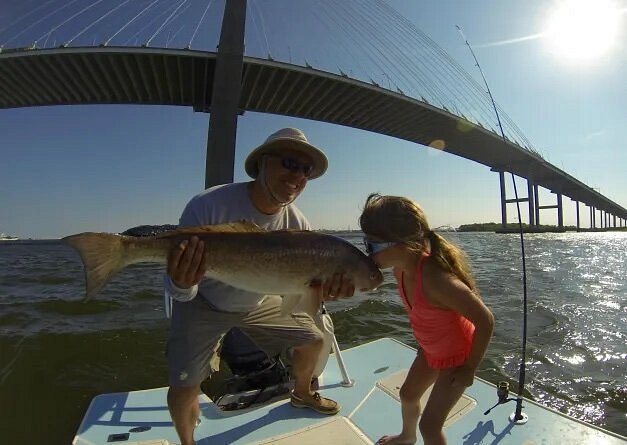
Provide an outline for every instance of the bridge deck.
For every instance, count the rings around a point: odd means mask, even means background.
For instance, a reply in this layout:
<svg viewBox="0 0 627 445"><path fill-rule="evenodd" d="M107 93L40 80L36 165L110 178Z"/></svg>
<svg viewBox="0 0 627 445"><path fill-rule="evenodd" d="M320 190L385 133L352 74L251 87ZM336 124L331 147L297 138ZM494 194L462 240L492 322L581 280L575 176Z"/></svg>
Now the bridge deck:
<svg viewBox="0 0 627 445"><path fill-rule="evenodd" d="M627 210L530 151L522 148L512 141L504 141L495 133L429 104L389 90L343 76L274 61L245 57L241 109L303 118L343 125L387 135L443 150L490 167L494 170L511 172L536 184L621 218L627 218ZM0 108L79 104L148 104L192 106L195 110L209 112L216 54L201 51L145 48L90 47L31 50L13 50L0 53Z"/></svg>

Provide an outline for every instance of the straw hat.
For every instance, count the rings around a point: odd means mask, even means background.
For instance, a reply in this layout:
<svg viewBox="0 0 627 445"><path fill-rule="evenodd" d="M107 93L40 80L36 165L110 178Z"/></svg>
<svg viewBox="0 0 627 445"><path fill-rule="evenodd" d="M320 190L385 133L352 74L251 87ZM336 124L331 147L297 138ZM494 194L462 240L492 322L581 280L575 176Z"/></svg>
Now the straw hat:
<svg viewBox="0 0 627 445"><path fill-rule="evenodd" d="M245 164L245 172L252 178L256 178L258 174L258 160L265 154L276 154L281 153L287 150L302 153L311 159L313 164L313 169L308 179L314 179L319 177L324 174L328 166L328 160L325 154L321 150L310 144L302 131L295 128L283 128L272 134L267 138L265 142L253 150L246 159Z"/></svg>

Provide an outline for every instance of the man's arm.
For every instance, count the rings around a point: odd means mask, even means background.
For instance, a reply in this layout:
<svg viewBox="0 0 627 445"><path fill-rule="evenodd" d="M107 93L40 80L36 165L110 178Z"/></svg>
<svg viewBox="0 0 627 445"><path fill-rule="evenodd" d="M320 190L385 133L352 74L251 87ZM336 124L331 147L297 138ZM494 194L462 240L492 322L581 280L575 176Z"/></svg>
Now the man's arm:
<svg viewBox="0 0 627 445"><path fill-rule="evenodd" d="M199 238L194 236L189 240L185 240L180 243L171 250L168 256L167 265L167 271L168 279L165 280L165 290L169 296L179 301L189 301L196 297L198 290L198 284L203 277L206 269L204 250L204 243Z"/></svg>
<svg viewBox="0 0 627 445"><path fill-rule="evenodd" d="M185 302L194 299L198 291L198 284L204 275L206 269L204 251L204 243L196 237L193 237L189 240L184 240L170 250L167 260L167 273L164 279L164 290L166 295L178 301ZM188 227L203 224L198 215L197 201L192 199L185 208L179 220L179 227Z"/></svg>

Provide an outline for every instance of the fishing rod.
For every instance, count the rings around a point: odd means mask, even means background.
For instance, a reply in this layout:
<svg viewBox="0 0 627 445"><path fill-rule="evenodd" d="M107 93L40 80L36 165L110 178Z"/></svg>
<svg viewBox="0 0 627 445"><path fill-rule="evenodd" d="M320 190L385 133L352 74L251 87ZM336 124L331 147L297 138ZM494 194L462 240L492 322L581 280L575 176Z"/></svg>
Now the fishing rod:
<svg viewBox="0 0 627 445"><path fill-rule="evenodd" d="M523 231L519 199L514 174L510 172L514 191L517 211L519 233L521 246L522 266L523 292L523 332L521 362L520 364L518 388L518 397L514 398L508 398L509 388L508 382L499 382L497 388L498 403L484 413L485 416L497 405L506 403L510 401L516 401L516 411L510 416L510 420L517 424L523 424L527 422L528 416L522 412L522 407L525 379L526 363L527 325L527 289L526 266L526 260ZM506 138L498 110L484 73L470 44L459 25L455 25L465 43L468 47L483 80L493 107L503 143L507 143Z"/></svg>

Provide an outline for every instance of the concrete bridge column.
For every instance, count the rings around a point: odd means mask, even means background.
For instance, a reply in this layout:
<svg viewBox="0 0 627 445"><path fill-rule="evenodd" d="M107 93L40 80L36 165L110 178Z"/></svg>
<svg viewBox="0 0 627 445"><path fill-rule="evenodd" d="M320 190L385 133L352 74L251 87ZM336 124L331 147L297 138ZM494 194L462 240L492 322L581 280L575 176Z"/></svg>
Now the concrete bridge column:
<svg viewBox="0 0 627 445"><path fill-rule="evenodd" d="M557 200L557 205L558 219L557 217L558 222L558 226L559 228L563 228L564 227L563 220L563 215L562 198L562 194L558 192L556 196Z"/></svg>
<svg viewBox="0 0 627 445"><path fill-rule="evenodd" d="M597 209L594 207L592 207L593 211L592 215L593 217L593 225L592 227L596 229L596 221Z"/></svg>
<svg viewBox="0 0 627 445"><path fill-rule="evenodd" d="M529 206L529 225L532 226L536 225L535 217L536 211L534 202L533 183L530 177L527 181L527 186Z"/></svg>
<svg viewBox="0 0 627 445"><path fill-rule="evenodd" d="M540 212L538 192L538 186L539 185L535 184L533 185L533 189L535 212L535 221L536 225L540 225Z"/></svg>
<svg viewBox="0 0 627 445"><path fill-rule="evenodd" d="M537 211L535 205L533 183L530 178L527 181L527 188L528 196L525 198L519 198L507 199L506 194L504 176L505 172L499 170L499 176L501 200L501 215L502 227L505 227L507 223L507 213L506 206L510 203L514 203L529 202L529 225L531 226L535 225L535 215Z"/></svg>
<svg viewBox="0 0 627 445"><path fill-rule="evenodd" d="M233 177L237 123L242 82L245 25L247 0L226 0L212 89L206 160L205 188L224 183L229 183L233 181Z"/></svg>
<svg viewBox="0 0 627 445"><path fill-rule="evenodd" d="M501 211L502 227L505 228L507 223L507 204L506 200L505 179L503 171L499 171L500 194L501 200Z"/></svg>
<svg viewBox="0 0 627 445"><path fill-rule="evenodd" d="M579 201L575 201L576 209L576 228L578 233L580 230L580 210L579 206L580 202Z"/></svg>
<svg viewBox="0 0 627 445"><path fill-rule="evenodd" d="M563 228L563 195L560 193L556 193L556 205L539 205L539 201L537 196L537 186L534 185L534 193L536 200L535 204L536 214L536 224L539 225L539 209L557 209L557 225L559 228ZM577 217L579 217L579 210L577 206Z"/></svg>

